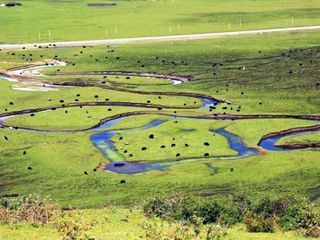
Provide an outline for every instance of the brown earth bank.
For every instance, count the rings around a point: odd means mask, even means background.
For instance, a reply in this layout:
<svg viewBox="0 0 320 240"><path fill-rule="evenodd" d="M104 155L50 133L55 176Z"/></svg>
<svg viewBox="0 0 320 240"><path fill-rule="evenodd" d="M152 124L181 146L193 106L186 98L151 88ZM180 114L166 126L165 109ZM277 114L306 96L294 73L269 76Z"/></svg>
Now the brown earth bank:
<svg viewBox="0 0 320 240"><path fill-rule="evenodd" d="M293 149L298 149L315 148L320 148L320 142L318 143L302 144L291 144L279 145L275 145L278 147L290 150Z"/></svg>
<svg viewBox="0 0 320 240"><path fill-rule="evenodd" d="M315 125L306 127L302 127L292 128L290 129L277 132L270 133L262 137L262 140L266 139L266 138L282 136L293 133L297 133L303 131L309 131L320 130L320 124ZM314 120L320 120L320 116L313 116L316 117ZM307 120L311 120L313 119L309 119Z"/></svg>

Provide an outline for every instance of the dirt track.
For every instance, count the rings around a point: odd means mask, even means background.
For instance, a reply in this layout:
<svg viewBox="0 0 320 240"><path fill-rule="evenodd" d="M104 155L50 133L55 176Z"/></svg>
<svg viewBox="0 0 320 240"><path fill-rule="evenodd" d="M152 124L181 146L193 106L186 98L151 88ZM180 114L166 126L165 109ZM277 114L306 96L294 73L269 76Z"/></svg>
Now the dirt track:
<svg viewBox="0 0 320 240"><path fill-rule="evenodd" d="M144 37L131 38L113 39L94 40L74 41L59 42L43 43L37 43L15 44L0 44L0 49L30 49L52 47L69 47L89 45L109 45L113 44L117 45L122 44L151 42L183 41L202 39L208 39L225 37L232 36L252 35L269 33L286 32L302 31L311 30L320 30L320 26L319 25L315 26L309 26L299 27L285 28L265 29L228 32L205 33L199 34L176 35L166 36Z"/></svg>

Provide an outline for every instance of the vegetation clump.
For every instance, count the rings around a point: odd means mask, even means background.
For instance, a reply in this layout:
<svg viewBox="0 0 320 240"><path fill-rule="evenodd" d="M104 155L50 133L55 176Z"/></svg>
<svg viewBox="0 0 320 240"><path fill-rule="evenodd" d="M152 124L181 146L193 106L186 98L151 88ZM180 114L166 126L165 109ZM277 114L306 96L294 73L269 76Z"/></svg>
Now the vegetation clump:
<svg viewBox="0 0 320 240"><path fill-rule="evenodd" d="M217 224L228 227L240 223L245 224L248 232L274 232L276 228L280 228L285 231L292 230L302 231L305 236L320 237L320 217L319 206L305 199L291 198L281 198L277 199L265 198L254 201L253 199L243 196L232 196L222 199L211 199L201 200L175 195L167 198L155 198L148 202L144 207L144 212L147 217L156 216L168 220L185 221L192 224L196 224L195 219L201 219L201 224Z"/></svg>
<svg viewBox="0 0 320 240"><path fill-rule="evenodd" d="M15 224L24 221L33 224L46 224L56 219L57 215L55 210L59 210L58 209L57 205L53 204L49 198L42 198L36 195L26 195L28 196L8 197L0 197L0 222L4 224Z"/></svg>

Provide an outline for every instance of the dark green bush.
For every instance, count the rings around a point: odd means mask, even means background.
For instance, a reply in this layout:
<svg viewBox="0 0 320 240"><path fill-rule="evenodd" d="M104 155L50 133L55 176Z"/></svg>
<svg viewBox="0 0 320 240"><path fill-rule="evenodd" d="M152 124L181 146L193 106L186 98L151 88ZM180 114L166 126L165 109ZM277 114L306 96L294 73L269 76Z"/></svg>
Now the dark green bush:
<svg viewBox="0 0 320 240"><path fill-rule="evenodd" d="M197 200L176 195L171 197L162 199L154 199L147 204L144 208L146 216L157 216L166 219L170 219L186 221L193 224L194 219L201 219L202 224L218 223L227 226L242 222L246 224L248 231L253 232L273 232L276 224L284 230L302 230L306 236L318 236L320 223L320 212L315 206L305 199L296 199L291 197L290 199L283 198L277 199L263 198L255 203L251 200L243 195L232 197L228 197L223 199Z"/></svg>
<svg viewBox="0 0 320 240"><path fill-rule="evenodd" d="M244 222L249 232L274 232L275 228L275 222L274 218L266 218L262 215L260 214L258 215L248 215L244 220Z"/></svg>
<svg viewBox="0 0 320 240"><path fill-rule="evenodd" d="M144 207L144 212L147 217L155 216L165 218L172 218L175 213L180 209L183 201L187 201L185 199L178 195L174 195L167 198L163 198L163 199L156 198L147 203Z"/></svg>
<svg viewBox="0 0 320 240"><path fill-rule="evenodd" d="M165 219L169 219L182 220L192 222L195 217L202 219L204 224L215 223L219 222L225 225L231 225L240 222L242 220L245 207L242 201L237 200L230 198L223 201L219 200L203 201L196 201L196 200L175 195L168 198L160 199L154 199L147 203L144 207L144 212L147 217L155 216L160 217Z"/></svg>

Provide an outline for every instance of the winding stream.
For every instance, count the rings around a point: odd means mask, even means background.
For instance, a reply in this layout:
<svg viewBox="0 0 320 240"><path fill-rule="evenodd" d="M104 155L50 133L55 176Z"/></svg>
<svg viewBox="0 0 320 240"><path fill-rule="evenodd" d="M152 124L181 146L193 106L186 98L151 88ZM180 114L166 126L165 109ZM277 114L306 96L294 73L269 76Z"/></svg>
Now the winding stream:
<svg viewBox="0 0 320 240"><path fill-rule="evenodd" d="M74 131L89 131L96 132L90 137L90 141L111 163L105 166L100 166L102 169L121 174L134 174L154 170L160 170L187 160L198 160L205 158L202 156L186 159L177 159L155 162L141 161L129 162L116 150L113 142L112 137L119 133L123 133L143 130L156 127L166 122L166 120L155 120L141 127L122 130L107 130L115 125L115 124L133 116L120 116L102 123L94 128ZM229 132L224 128L209 130L225 137L228 141L230 149L234 150L237 154L233 156L226 156L218 157L210 156L209 159L218 160L230 160L244 158L260 154L257 149L247 147L239 137ZM312 129L306 128L299 130L279 133L262 138L258 145L258 146L270 151L288 151L288 149L276 146L277 142L284 137L300 134L304 134L317 131L320 131L320 125L316 125L319 126ZM39 73L35 74L32 70L39 70L51 66L50 65L35 66L23 69L15 70L15 74L23 75L24 77L45 76ZM196 94L190 94L190 97L195 97L202 101L203 105L199 108L209 108L214 107L220 102L212 97ZM13 114L8 113L7 115L0 117L0 128L13 128L3 123L8 117L13 118L27 113L17 113ZM77 87L69 84L66 86L48 83L49 82L34 82L33 84L52 88L61 87ZM185 82L176 76L171 79L166 75L162 75L167 79L171 80L175 84L180 84ZM59 132L52 130L41 130L25 128L14 127L15 129L29 131L54 132ZM0 74L0 78L14 82L19 82L19 80L6 75ZM194 120L203 120L210 121L210 119L205 119L201 117L187 117L175 117L178 118L186 118ZM231 119L221 117L217 120L229 120ZM35 89L29 88L28 90L32 91ZM242 118L236 118L232 120L238 120ZM170 93L167 95L174 95L174 93ZM131 91L137 93L142 93L135 91ZM178 92L175 96L179 96ZM121 72L115 72L119 74ZM28 113L29 115L32 111Z"/></svg>

